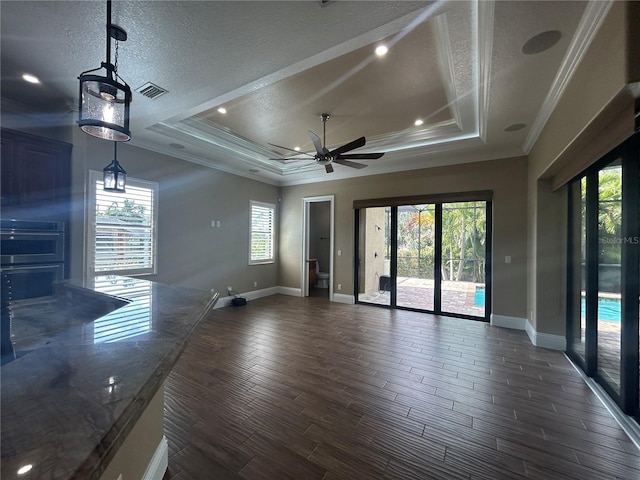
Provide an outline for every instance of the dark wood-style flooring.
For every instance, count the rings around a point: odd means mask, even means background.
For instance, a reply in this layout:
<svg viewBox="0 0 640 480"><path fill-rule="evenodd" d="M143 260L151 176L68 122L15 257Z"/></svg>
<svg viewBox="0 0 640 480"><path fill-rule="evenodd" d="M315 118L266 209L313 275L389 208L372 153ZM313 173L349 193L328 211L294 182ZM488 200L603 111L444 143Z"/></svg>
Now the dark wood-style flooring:
<svg viewBox="0 0 640 480"><path fill-rule="evenodd" d="M249 302L246 307L229 307L213 311L201 326L166 381L165 434L169 442L169 467L165 480L236 479L403 479L578 479L583 480L640 479L640 453L560 352L533 347L524 332L497 328L484 323L362 305L330 304L326 298L301 298L277 295Z"/></svg>

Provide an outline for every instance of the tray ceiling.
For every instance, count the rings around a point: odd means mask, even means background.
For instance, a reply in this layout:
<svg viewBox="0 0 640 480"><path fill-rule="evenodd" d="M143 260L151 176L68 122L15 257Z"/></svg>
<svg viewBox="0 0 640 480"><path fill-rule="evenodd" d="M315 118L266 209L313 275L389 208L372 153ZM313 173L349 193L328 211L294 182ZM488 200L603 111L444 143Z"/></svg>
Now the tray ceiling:
<svg viewBox="0 0 640 480"><path fill-rule="evenodd" d="M324 5L312 0L293 2L113 2L113 21L128 31L129 40L119 46L119 74L136 90L150 82L168 91L152 100L135 91L132 106L132 144L184 160L279 185L313 182L527 154L550 113L565 81L569 78L608 7L608 2L530 1L373 2L337 0ZM15 2L1 1L3 117L12 105L24 105L49 114L65 110L76 102L78 74L103 62L105 2ZM268 145L275 144L314 153L307 130L322 136L321 113L330 113L325 139L329 149L365 135L368 144L352 153L375 151L386 152L382 159L361 161L369 167L359 170L338 165L331 175L312 161L288 161L297 154ZM559 32L559 41L538 54L523 53L524 44L533 38L526 50L544 45L544 38L535 35L551 31ZM46 85L31 87L17 78L25 71L37 75ZM373 50L383 43L390 48L386 55L378 58Z"/></svg>

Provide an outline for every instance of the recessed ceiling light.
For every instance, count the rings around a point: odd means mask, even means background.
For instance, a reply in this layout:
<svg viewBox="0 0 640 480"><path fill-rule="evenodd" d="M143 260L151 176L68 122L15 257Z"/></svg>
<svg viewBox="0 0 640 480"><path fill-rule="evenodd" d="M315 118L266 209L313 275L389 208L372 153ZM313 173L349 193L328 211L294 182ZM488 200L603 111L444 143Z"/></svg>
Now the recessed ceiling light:
<svg viewBox="0 0 640 480"><path fill-rule="evenodd" d="M300 151L300 147L297 146L295 147L294 148L295 151Z"/></svg>
<svg viewBox="0 0 640 480"><path fill-rule="evenodd" d="M506 132L514 132L525 128L526 126L526 124L522 123L516 123L506 127L504 130Z"/></svg>
<svg viewBox="0 0 640 480"><path fill-rule="evenodd" d="M562 35L560 31L554 30L550 30L537 34L526 41L522 48L522 54L531 55L541 53L551 48L561 39Z"/></svg>
<svg viewBox="0 0 640 480"><path fill-rule="evenodd" d="M35 76L31 74L26 73L22 75L23 80L33 84L39 84L40 82L40 80Z"/></svg>
<svg viewBox="0 0 640 480"><path fill-rule="evenodd" d="M375 54L379 57L381 57L387 54L388 50L388 47L385 45L378 45L375 50Z"/></svg>
<svg viewBox="0 0 640 480"><path fill-rule="evenodd" d="M177 143L170 143L169 146L176 149L184 149L185 147L184 145Z"/></svg>
<svg viewBox="0 0 640 480"><path fill-rule="evenodd" d="M23 475L29 472L33 468L32 464L29 464L22 466L17 472L18 475Z"/></svg>
<svg viewBox="0 0 640 480"><path fill-rule="evenodd" d="M222 114L226 114L227 112L226 108L222 107L219 107L217 110L218 112Z"/></svg>
<svg viewBox="0 0 640 480"><path fill-rule="evenodd" d="M419 119L415 120L414 124L415 126L419 126L423 125L424 121L422 119Z"/></svg>

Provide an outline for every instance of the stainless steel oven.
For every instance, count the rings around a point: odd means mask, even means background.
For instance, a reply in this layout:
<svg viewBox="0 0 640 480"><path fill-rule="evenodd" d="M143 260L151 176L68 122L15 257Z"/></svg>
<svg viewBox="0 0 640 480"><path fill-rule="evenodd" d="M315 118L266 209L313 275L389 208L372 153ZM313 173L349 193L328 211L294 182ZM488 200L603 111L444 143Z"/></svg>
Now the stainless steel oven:
<svg viewBox="0 0 640 480"><path fill-rule="evenodd" d="M0 264L5 265L55 263L64 263L64 224L60 222L26 221L17 220L2 220L0 226Z"/></svg>
<svg viewBox="0 0 640 480"><path fill-rule="evenodd" d="M7 286L8 298L2 300L12 301L30 298L48 296L53 294L54 282L64 278L64 259L65 235L64 222L30 221L13 219L9 220L2 219L0 223L0 272L3 284Z"/></svg>
<svg viewBox="0 0 640 480"><path fill-rule="evenodd" d="M55 263L44 265L30 265L4 266L0 267L0 275L3 282L7 282L10 286L10 296L7 300L11 301L22 300L37 297L51 296L54 292L54 282L62 280L64 276L64 267L62 263Z"/></svg>

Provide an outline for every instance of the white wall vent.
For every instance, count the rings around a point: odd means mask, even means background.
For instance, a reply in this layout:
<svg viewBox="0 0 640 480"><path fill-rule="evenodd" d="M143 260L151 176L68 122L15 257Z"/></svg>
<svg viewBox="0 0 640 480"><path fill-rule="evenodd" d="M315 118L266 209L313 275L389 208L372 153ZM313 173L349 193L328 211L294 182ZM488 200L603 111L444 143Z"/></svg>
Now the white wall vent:
<svg viewBox="0 0 640 480"><path fill-rule="evenodd" d="M137 88L136 91L140 93L144 96L153 99L155 99L169 92L167 90L161 87L150 82L148 82L143 85Z"/></svg>

